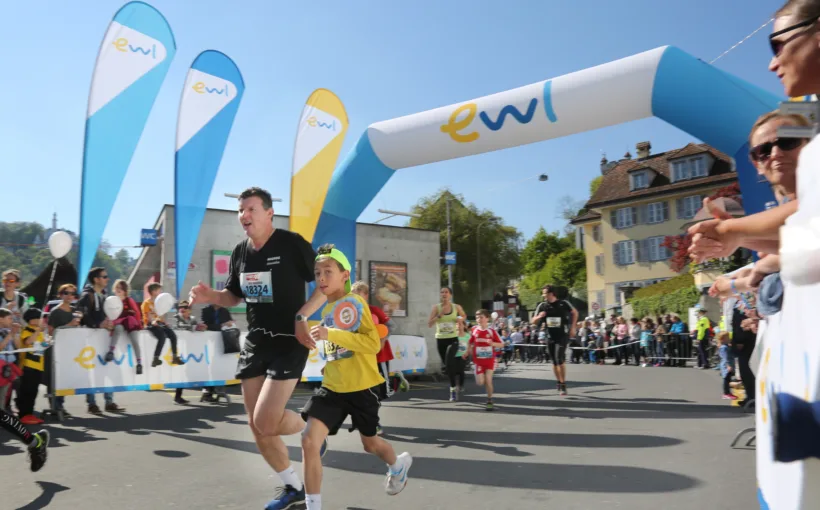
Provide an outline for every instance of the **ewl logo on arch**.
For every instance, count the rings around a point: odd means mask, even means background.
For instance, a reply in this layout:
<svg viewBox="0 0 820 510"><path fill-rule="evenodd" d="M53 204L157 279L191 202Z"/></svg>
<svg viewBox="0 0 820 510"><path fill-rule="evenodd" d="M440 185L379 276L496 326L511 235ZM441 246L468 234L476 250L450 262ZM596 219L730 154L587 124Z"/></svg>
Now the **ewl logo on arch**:
<svg viewBox="0 0 820 510"><path fill-rule="evenodd" d="M469 143L480 139L480 133L474 129L469 130L477 115L480 120L489 130L494 132L499 131L503 128L509 116L520 124L527 124L531 122L537 113L540 101L545 116L552 124L558 121L557 117L553 108L551 89L552 81L548 80L544 84L542 97L532 97L527 104L526 110L522 112L516 105L508 104L501 108L494 120L487 111L478 111L478 105L474 102L464 104L455 109L450 115L447 123L441 126L440 130L449 135L452 140L459 143Z"/></svg>

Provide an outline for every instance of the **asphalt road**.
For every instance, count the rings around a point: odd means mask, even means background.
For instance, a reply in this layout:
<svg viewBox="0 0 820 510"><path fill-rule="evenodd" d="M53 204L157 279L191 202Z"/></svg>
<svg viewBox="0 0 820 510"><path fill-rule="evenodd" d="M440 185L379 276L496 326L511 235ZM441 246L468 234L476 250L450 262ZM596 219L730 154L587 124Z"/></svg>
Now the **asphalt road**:
<svg viewBox="0 0 820 510"><path fill-rule="evenodd" d="M444 383L424 382L384 403L381 415L387 438L399 452L409 451L415 459L406 490L394 498L382 491L386 468L379 460L363 452L357 434L344 431L331 439L331 449L325 458L323 501L325 510L486 509L584 509L627 508L637 510L712 508L749 510L757 507L753 448L729 448L736 431L753 424L753 417L721 400L720 381L716 372L679 368L649 368L583 365L568 365L570 396L558 397L549 365L514 365L496 380L496 412L488 413L472 380L461 403L449 403ZM0 438L0 469L3 493L0 509L143 509L148 508L261 509L280 483L256 451L239 396L229 405L199 404L196 391L186 393L192 405L176 406L168 392L143 392L117 395L117 403L127 407L127 415L89 416L82 397L69 397L67 407L76 417L61 424L49 425L53 437L48 464L38 474L29 472L23 449L4 432ZM296 469L301 472L299 435L286 438ZM299 388L291 405L301 407L311 392Z"/></svg>

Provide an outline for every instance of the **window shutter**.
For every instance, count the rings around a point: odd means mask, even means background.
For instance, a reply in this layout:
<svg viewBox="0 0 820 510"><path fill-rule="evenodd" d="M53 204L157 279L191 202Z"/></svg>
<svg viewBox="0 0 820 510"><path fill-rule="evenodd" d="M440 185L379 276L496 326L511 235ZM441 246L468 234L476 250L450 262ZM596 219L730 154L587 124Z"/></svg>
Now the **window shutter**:
<svg viewBox="0 0 820 510"><path fill-rule="evenodd" d="M669 219L669 205L667 201L663 201L665 202L662 202L662 220L660 221L668 221Z"/></svg>
<svg viewBox="0 0 820 510"><path fill-rule="evenodd" d="M639 224L638 213L638 208L636 207L631 207L632 223L632 225L637 225Z"/></svg>
<svg viewBox="0 0 820 510"><path fill-rule="evenodd" d="M610 219L612 226L615 230L619 228L617 222L617 210L612 210L610 213Z"/></svg>
<svg viewBox="0 0 820 510"><path fill-rule="evenodd" d="M640 250L641 254L640 257L642 261L651 261L649 247L649 239L644 239L639 241L640 243Z"/></svg>
<svg viewBox="0 0 820 510"><path fill-rule="evenodd" d="M619 251L619 243L613 243L612 247L613 249L613 261L616 266L622 265L620 264Z"/></svg>
<svg viewBox="0 0 820 510"><path fill-rule="evenodd" d="M683 199L682 198L678 198L677 200L676 198L676 215L678 219L684 219L683 203Z"/></svg>

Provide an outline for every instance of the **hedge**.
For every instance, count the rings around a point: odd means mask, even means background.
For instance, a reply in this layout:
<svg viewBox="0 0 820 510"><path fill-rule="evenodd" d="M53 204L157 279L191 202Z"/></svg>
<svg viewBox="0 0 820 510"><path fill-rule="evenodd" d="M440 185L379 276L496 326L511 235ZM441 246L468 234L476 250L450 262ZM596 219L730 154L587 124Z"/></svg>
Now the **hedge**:
<svg viewBox="0 0 820 510"><path fill-rule="evenodd" d="M634 297L628 301L633 306L633 316L640 318L651 316L656 316L668 313L673 313L682 317L687 317L689 308L693 307L700 299L701 293L697 287L691 285L671 292L656 293L645 297Z"/></svg>
<svg viewBox="0 0 820 510"><path fill-rule="evenodd" d="M694 286L694 278L692 274L686 273L664 281L636 290L633 294L634 299L644 298L656 295L670 293L682 289Z"/></svg>

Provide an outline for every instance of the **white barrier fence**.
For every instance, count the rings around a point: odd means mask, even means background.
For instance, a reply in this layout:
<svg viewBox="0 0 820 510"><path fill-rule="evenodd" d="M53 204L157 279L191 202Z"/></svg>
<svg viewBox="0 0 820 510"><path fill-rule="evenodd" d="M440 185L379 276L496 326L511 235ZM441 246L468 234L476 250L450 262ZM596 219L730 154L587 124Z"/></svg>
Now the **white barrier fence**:
<svg viewBox="0 0 820 510"><path fill-rule="evenodd" d="M240 382L235 376L239 353L225 354L221 333L177 331L179 356L186 364L179 366L171 364L171 343L167 340L161 356L162 366L150 367L157 340L148 332L139 332L138 340L142 356L143 374L136 375L137 360L129 339L125 335L121 336L115 350L114 361L105 362L105 357L109 350L110 336L107 331L82 328L58 330L53 347L49 349L53 358L53 388L55 396L109 392L138 391L234 385ZM406 374L424 373L427 360L427 350L424 337L394 335L389 338L395 359L391 362L391 372L401 371ZM318 382L322 380L322 370L326 362L321 343L310 354L302 378L303 382ZM239 340L244 344L244 333Z"/></svg>

